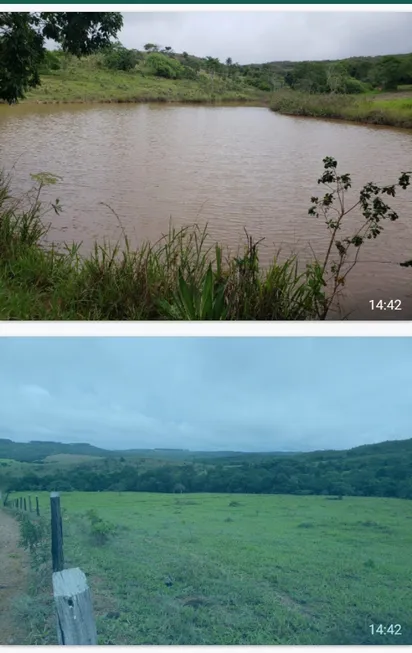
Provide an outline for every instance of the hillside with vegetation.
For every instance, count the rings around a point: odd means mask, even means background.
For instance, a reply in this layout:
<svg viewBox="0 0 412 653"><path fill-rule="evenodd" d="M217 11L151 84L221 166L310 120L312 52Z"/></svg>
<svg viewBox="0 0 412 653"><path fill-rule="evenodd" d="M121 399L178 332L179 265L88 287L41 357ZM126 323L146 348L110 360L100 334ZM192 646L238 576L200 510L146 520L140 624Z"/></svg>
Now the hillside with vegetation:
<svg viewBox="0 0 412 653"><path fill-rule="evenodd" d="M4 491L116 491L180 493L189 492L314 495L392 497L412 499L412 439L362 446L342 451L320 451L305 453L268 453L196 452L173 450L156 450L106 451L86 445L60 445L59 455L52 455L50 451L57 452L56 443L37 443L19 444L19 460L33 459L35 449L37 457L33 464L14 465L4 455L6 451L18 453L14 443L8 444L2 443L0 469L0 488ZM67 453L69 447L73 456L93 452L88 459L71 461Z"/></svg>
<svg viewBox="0 0 412 653"><path fill-rule="evenodd" d="M239 103L266 106L283 114L349 120L367 123L412 128L412 54L352 58L334 61L274 62L240 65L228 57L224 63L212 56L201 58L185 52L176 54L171 46L161 47L154 44L146 44L144 50L127 49L118 42L93 54L78 57L63 51L47 51L40 69L41 85L28 92L24 101L42 103L99 102L147 102Z"/></svg>
<svg viewBox="0 0 412 653"><path fill-rule="evenodd" d="M117 38L124 23L120 12L71 13L33 12L2 12L0 16L0 101L12 104L20 100L35 102L137 102L147 101L212 103L217 102L252 103L267 107L273 94L271 109L288 114L338 118L405 127L412 126L411 97L380 97L378 105L363 102L364 97L388 92L396 95L398 90L409 93L412 83L412 54L353 57L341 60L291 62L286 61L241 65L228 56L224 62L213 56L199 57L187 52L176 53L172 46L146 43L143 50L125 48ZM58 44L58 50L52 51L46 49L47 38ZM276 94L285 90L291 93L287 98ZM334 100L325 102L326 95ZM352 99L362 97L361 103Z"/></svg>
<svg viewBox="0 0 412 653"><path fill-rule="evenodd" d="M221 64L218 59L211 57L200 59L187 53L177 54L171 48L160 51L155 45L144 51L129 50L118 44L91 55L79 58L62 51L47 52L40 71L41 85L27 93L26 102L143 102L147 101L208 103L213 102L225 102L256 103L260 105L267 105L269 100L268 90L263 83L261 88L239 73L229 64Z"/></svg>
<svg viewBox="0 0 412 653"><path fill-rule="evenodd" d="M359 57L335 61L279 62L240 65L228 57L224 63L212 56L202 58L185 52L176 54L171 46L162 47L154 44L146 44L144 50L128 49L116 42L111 46L91 55L80 58L62 51L47 51L40 69L42 85L28 93L27 100L47 102L60 101L127 101L162 100L202 101L213 100L267 100L267 94L286 89L313 94L347 94L352 95L383 91L394 91L412 86L412 54L395 56Z"/></svg>

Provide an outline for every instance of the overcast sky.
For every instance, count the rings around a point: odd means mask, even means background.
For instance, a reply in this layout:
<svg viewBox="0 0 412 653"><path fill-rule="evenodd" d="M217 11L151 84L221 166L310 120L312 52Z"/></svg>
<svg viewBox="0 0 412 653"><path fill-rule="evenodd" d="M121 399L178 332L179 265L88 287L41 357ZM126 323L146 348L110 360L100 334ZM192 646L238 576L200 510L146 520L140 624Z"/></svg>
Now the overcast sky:
<svg viewBox="0 0 412 653"><path fill-rule="evenodd" d="M118 38L128 48L142 49L145 43L150 42L163 46L171 46L177 52L185 51L198 56L215 56L223 60L229 57L242 64L284 60L331 59L348 57L412 52L412 12L289 12L269 11L265 12L241 11L236 12L198 11L192 12L124 12L124 27Z"/></svg>
<svg viewBox="0 0 412 653"><path fill-rule="evenodd" d="M253 338L1 338L0 343L0 436L18 441L53 440L64 442L86 442L106 448L150 448L173 447L197 450L224 450L263 451L344 448L391 439L411 438L411 401L412 339L345 338Z"/></svg>

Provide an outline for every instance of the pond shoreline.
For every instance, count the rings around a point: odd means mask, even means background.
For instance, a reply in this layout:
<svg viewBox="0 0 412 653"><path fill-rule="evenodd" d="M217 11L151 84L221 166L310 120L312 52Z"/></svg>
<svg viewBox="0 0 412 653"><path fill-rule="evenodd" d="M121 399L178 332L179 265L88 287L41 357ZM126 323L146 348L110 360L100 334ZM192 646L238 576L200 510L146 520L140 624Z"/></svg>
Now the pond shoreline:
<svg viewBox="0 0 412 653"><path fill-rule="evenodd" d="M270 109L276 113L290 116L333 120L375 126L391 127L406 130L412 130L412 95L396 97L383 95L367 96L319 95L287 90L272 94Z"/></svg>
<svg viewBox="0 0 412 653"><path fill-rule="evenodd" d="M226 99L218 100L171 98L147 98L143 97L134 99L113 98L107 99L80 99L44 100L26 99L13 106L46 105L108 105L127 104L131 105L144 104L184 105L188 106L245 107L266 108L280 115L292 117L318 120L331 121L377 127L397 129L408 131L412 131L412 117L404 120L387 115L382 112L361 116L339 115L333 112L314 115L305 108L296 108L290 109L273 107L271 99L263 100L256 99L244 100L237 99L231 100ZM0 105L9 106L4 101Z"/></svg>
<svg viewBox="0 0 412 653"><path fill-rule="evenodd" d="M73 104L85 105L112 104L128 104L132 105L139 104L161 104L211 106L233 106L246 107L248 106L266 108L270 108L270 100L265 101L253 100L217 100L194 99L162 98L149 98L127 99L118 98L120 99L91 99L83 100L79 99L59 100L25 100L17 104L20 105L50 105Z"/></svg>

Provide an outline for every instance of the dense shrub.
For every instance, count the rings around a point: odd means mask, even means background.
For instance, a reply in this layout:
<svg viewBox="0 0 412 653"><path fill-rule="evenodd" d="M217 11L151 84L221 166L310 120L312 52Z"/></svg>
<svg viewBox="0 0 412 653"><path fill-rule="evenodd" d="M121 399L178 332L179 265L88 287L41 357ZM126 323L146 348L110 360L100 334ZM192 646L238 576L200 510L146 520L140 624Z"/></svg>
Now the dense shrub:
<svg viewBox="0 0 412 653"><path fill-rule="evenodd" d="M53 71L59 70L62 66L62 60L57 52L50 51L46 51L44 57L43 61L40 67L40 74L47 74Z"/></svg>
<svg viewBox="0 0 412 653"><path fill-rule="evenodd" d="M116 45L106 52L104 59L104 66L110 69L126 71L132 70L142 59L142 54L138 51L132 49L130 50L120 45Z"/></svg>
<svg viewBox="0 0 412 653"><path fill-rule="evenodd" d="M172 79L176 79L183 76L183 66L178 61L160 53L152 53L147 56L146 62L147 67L151 73L157 76Z"/></svg>
<svg viewBox="0 0 412 653"><path fill-rule="evenodd" d="M368 85L358 80L351 77L349 77L344 80L343 88L345 93L352 94L358 94L363 93L369 90Z"/></svg>

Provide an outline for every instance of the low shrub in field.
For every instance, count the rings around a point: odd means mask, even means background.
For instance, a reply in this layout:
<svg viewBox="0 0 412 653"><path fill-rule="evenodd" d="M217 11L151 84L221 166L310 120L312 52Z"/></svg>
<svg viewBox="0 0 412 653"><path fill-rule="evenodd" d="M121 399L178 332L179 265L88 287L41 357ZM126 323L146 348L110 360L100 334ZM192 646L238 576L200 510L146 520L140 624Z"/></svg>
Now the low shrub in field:
<svg viewBox="0 0 412 653"><path fill-rule="evenodd" d="M102 519L93 508L87 511L86 516L89 522L90 526L90 531L93 541L98 545L102 545L106 544L115 531L115 526L109 522Z"/></svg>

